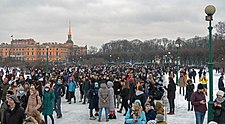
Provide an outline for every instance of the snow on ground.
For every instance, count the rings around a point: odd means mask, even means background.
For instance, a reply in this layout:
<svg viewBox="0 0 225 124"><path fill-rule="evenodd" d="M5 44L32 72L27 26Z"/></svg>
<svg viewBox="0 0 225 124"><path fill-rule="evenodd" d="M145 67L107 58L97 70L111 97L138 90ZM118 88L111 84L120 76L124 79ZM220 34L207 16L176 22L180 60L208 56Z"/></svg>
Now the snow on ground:
<svg viewBox="0 0 225 124"><path fill-rule="evenodd" d="M55 119L56 123L57 124L66 124L64 123L73 124L94 124L98 123L97 119L95 120L89 120L89 112L88 105L86 104L84 105L80 103L79 102L70 104L66 103L66 101L63 97L62 102L62 108L63 118L57 119ZM194 111L187 111L187 101L185 100L183 95L179 94L179 88L178 86L176 91L175 108L175 115L167 115L167 123L170 124L195 124L195 118ZM120 113L116 113L117 117L117 119L111 120L107 123L112 124L124 124L124 116ZM218 90L218 85L217 85L220 74L214 72L214 77L213 75L214 85L214 99L216 96L216 94ZM198 80L199 80L197 75L196 77L195 90L197 89ZM78 101L79 99L79 94L78 96L79 90L78 88L76 92L77 100ZM206 114L204 124L207 124L207 112ZM168 77L166 74L165 79L165 83L169 82L167 81ZM105 121L105 117L103 113L103 119L101 120ZM103 124L107 122L101 122ZM197 72L199 71L197 70L196 70ZM56 117L56 115L53 116ZM208 73L207 76L208 78Z"/></svg>

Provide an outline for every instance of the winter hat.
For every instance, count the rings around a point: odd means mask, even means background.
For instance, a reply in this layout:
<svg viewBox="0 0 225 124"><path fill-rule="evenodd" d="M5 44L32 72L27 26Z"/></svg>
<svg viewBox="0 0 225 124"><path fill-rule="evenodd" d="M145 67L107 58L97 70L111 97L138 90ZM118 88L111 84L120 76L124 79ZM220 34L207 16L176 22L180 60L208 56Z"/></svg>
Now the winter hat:
<svg viewBox="0 0 225 124"><path fill-rule="evenodd" d="M147 103L146 101L145 106L149 105L150 107L150 103L148 101Z"/></svg>
<svg viewBox="0 0 225 124"><path fill-rule="evenodd" d="M164 116L161 114L157 114L156 116L157 122L165 121L164 120Z"/></svg>
<svg viewBox="0 0 225 124"><path fill-rule="evenodd" d="M108 81L107 84L108 88L112 88L113 86L113 82L112 81Z"/></svg>
<svg viewBox="0 0 225 124"><path fill-rule="evenodd" d="M217 93L217 96L224 96L224 92L221 90L220 89Z"/></svg>
<svg viewBox="0 0 225 124"><path fill-rule="evenodd" d="M207 124L219 124L217 122L211 121Z"/></svg>
<svg viewBox="0 0 225 124"><path fill-rule="evenodd" d="M204 89L203 85L200 83L199 82L197 89Z"/></svg>
<svg viewBox="0 0 225 124"><path fill-rule="evenodd" d="M20 103L20 102L16 96L15 95L12 95L8 97L12 99L14 99L12 100L16 103Z"/></svg>
<svg viewBox="0 0 225 124"><path fill-rule="evenodd" d="M154 120L150 120L146 123L149 124L156 124L156 121Z"/></svg>

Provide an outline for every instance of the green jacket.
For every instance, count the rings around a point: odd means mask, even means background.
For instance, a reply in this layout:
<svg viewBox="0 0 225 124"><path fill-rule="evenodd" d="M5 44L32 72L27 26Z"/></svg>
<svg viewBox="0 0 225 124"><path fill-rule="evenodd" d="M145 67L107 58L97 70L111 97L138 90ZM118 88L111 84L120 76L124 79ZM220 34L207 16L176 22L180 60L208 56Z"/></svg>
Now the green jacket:
<svg viewBox="0 0 225 124"><path fill-rule="evenodd" d="M42 104L44 108L42 112L43 115L53 115L53 110L55 98L54 92L51 90L47 92L45 90L44 93L42 103Z"/></svg>

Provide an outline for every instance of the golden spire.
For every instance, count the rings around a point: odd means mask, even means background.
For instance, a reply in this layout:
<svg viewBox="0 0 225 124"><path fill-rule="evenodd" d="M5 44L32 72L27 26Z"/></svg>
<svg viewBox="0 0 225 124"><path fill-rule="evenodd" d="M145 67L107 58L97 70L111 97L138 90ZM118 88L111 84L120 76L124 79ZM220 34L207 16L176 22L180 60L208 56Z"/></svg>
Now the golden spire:
<svg viewBox="0 0 225 124"><path fill-rule="evenodd" d="M71 28L71 24L69 20L69 29L68 36L72 36Z"/></svg>

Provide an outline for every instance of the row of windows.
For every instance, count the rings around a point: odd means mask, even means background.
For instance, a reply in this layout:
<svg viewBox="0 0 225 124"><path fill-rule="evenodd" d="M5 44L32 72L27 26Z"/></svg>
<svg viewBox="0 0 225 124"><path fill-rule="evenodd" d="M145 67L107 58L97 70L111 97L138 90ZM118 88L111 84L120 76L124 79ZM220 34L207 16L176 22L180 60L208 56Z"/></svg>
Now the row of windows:
<svg viewBox="0 0 225 124"><path fill-rule="evenodd" d="M39 55L46 55L48 54L44 52L42 54L40 53L36 53ZM47 53L50 55L52 55L52 52ZM34 52L31 52L31 55L34 55ZM8 54L6 51L5 55L7 56ZM30 55L29 51L28 53L27 51L27 55ZM56 56L58 56L58 52L56 52ZM24 55L24 52L22 52L21 55ZM15 53L14 52L14 54L15 54Z"/></svg>
<svg viewBox="0 0 225 124"><path fill-rule="evenodd" d="M25 50L23 48L21 49L12 49L17 51L20 50L18 51L23 50ZM41 48L38 50L45 50L46 48L41 49ZM52 48L48 49L51 50L52 50ZM29 50L29 48L26 49ZM34 48L31 49L34 50ZM55 49L58 50L58 48ZM6 49L5 49L6 51L8 50Z"/></svg>

